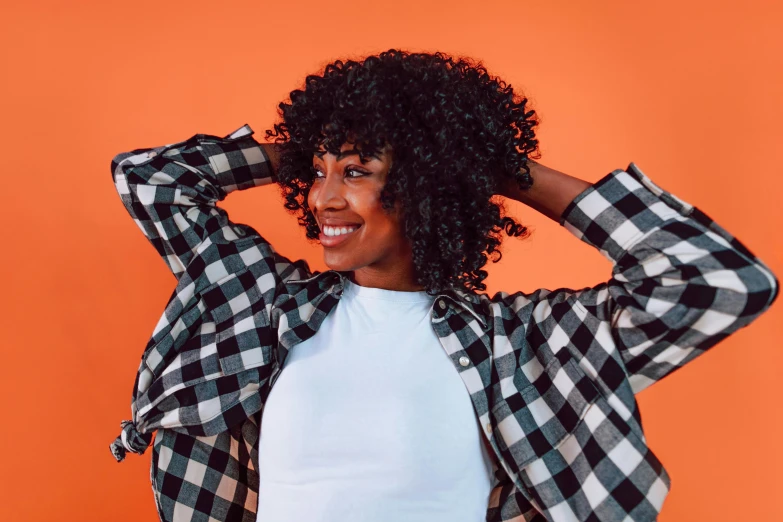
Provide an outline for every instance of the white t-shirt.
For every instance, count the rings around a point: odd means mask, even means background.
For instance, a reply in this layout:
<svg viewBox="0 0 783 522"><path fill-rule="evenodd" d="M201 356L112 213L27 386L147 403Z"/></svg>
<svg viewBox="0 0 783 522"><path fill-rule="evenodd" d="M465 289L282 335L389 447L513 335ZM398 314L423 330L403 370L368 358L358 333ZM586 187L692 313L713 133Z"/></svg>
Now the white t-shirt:
<svg viewBox="0 0 783 522"><path fill-rule="evenodd" d="M292 348L262 411L259 447L260 488L257 522L484 522L489 500L492 466L467 389L432 329L430 316L434 298L423 292L407 292L365 287L346 281L342 298L313 337Z"/></svg>

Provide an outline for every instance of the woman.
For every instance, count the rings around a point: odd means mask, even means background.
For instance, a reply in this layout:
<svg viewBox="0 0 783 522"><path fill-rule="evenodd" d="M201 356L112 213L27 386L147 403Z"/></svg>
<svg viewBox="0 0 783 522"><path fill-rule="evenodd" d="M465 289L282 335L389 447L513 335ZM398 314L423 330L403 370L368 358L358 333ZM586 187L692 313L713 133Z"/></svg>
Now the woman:
<svg viewBox="0 0 783 522"><path fill-rule="evenodd" d="M359 61L335 61L279 105L282 122L266 133L276 144L258 144L247 124L224 138L199 133L182 142L118 154L112 161L113 179L124 205L179 281L145 350L134 386L132 416L110 448L119 462L128 450L142 455L156 431L150 475L160 520L299 521L655 520L670 487L669 475L646 443L635 394L679 368L762 314L778 296L778 280L764 263L702 211L656 185L633 162L591 184L536 163L535 113L509 86L469 60L392 50ZM500 235L527 236L527 229L502 213L494 195L517 199L540 211L613 262L612 278L593 287L483 295L487 254L499 253ZM287 209L296 212L308 238L322 242L327 272L311 272L306 261L283 257L251 226L232 222L217 204L230 192L274 183L280 185Z"/></svg>

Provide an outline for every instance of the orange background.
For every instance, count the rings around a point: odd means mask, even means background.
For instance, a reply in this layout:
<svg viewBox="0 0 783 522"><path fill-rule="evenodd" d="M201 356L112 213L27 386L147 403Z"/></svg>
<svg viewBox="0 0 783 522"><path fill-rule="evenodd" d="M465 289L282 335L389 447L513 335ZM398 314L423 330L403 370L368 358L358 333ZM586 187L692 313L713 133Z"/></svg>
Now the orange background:
<svg viewBox="0 0 783 522"><path fill-rule="evenodd" d="M49 2L15 3L0 13L2 186L2 345L0 372L0 521L156 521L149 476L150 449L117 465L108 448L130 410L130 395L141 353L175 285L175 279L125 211L111 180L110 159L121 151L179 141L199 132L224 135L249 122L259 140L276 119L276 105L331 60L380 52L391 47L475 57L529 98L542 120L539 134L544 164L591 182L633 161L660 186L704 210L769 265L779 278L783 275L781 168L783 161L783 15L775 2L592 2L404 1L392 2ZM748 328L738 331L693 364L638 395L649 442L672 476L673 486L660 518L664 521L781 520L781 384L783 307L779 302ZM611 277L609 262L548 218L515 201L509 212L535 231L528 241L505 239L503 261L489 267L488 292L594 285ZM313 269L325 270L320 247L310 246L274 188L235 193L222 203L233 220L257 227L284 256L308 258Z"/></svg>

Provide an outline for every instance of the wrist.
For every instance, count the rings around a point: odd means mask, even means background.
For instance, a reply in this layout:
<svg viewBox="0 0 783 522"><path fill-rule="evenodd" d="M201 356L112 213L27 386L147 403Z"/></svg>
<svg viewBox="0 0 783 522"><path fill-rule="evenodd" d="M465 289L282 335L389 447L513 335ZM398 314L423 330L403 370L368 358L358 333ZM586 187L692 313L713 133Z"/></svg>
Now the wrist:
<svg viewBox="0 0 783 522"><path fill-rule="evenodd" d="M536 169L541 165L528 158L527 165L529 170L528 183L529 187L525 188L520 187L520 182L518 178L525 174L524 169L520 168L520 170L516 177L503 176L499 193L503 197L519 201L525 197L525 193L531 190L536 176Z"/></svg>
<svg viewBox="0 0 783 522"><path fill-rule="evenodd" d="M521 190L515 182L511 182L513 186L508 187L509 193L505 196L519 201L559 223L563 211L574 198L593 184L532 161L528 161L531 176L534 180L534 184L527 190Z"/></svg>
<svg viewBox="0 0 783 522"><path fill-rule="evenodd" d="M259 144L265 153L269 160L271 168L275 175L277 175L280 160L279 159L279 153L276 147L276 143L269 143L263 142Z"/></svg>

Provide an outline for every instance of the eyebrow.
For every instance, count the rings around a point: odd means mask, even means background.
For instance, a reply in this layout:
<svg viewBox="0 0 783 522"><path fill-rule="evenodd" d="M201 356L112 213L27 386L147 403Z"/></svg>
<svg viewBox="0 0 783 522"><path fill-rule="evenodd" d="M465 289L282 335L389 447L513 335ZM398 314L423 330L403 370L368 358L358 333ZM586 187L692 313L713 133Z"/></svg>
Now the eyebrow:
<svg viewBox="0 0 783 522"><path fill-rule="evenodd" d="M359 155L360 151L356 149L352 149L347 151L340 151L337 157L338 161L339 160L344 157L350 155ZM315 151L314 154L316 156L321 160L327 151ZM375 154L365 154L365 156L373 157L380 160L380 158L377 153Z"/></svg>

